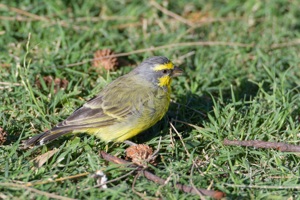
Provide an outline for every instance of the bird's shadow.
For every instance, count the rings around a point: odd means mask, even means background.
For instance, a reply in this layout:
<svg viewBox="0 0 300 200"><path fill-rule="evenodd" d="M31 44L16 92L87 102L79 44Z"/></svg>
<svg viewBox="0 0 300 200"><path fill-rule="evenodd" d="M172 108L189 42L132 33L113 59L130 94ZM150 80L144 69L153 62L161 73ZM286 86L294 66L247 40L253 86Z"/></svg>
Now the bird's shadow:
<svg viewBox="0 0 300 200"><path fill-rule="evenodd" d="M181 121L183 122L201 127L203 123L209 121L208 114L213 111L214 103L217 102L222 94L222 103L227 104L225 103L232 102L233 97L237 101L247 101L252 99L256 96L259 89L257 85L252 82L248 81L247 79L243 79L238 87L235 87L234 91L228 89L205 92L201 95L194 94L187 91L185 95L177 96L177 101L170 104L170 108L165 117L154 126L133 138L138 143L144 143L154 138L154 137L163 136L169 134L170 122L174 123L177 131L181 132L182 139L189 136L188 132L194 127L183 124L177 121ZM267 90L267 86L262 86L266 88ZM176 135L173 136L177 139Z"/></svg>

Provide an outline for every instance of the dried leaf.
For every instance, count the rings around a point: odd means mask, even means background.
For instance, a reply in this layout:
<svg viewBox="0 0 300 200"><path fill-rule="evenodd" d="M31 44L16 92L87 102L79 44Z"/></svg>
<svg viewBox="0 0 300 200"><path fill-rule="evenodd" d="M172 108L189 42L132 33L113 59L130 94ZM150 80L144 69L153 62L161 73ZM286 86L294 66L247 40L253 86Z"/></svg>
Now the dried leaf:
<svg viewBox="0 0 300 200"><path fill-rule="evenodd" d="M0 145L2 145L6 142L7 138L7 134L4 130L4 129L0 127Z"/></svg>
<svg viewBox="0 0 300 200"><path fill-rule="evenodd" d="M57 78L53 79L53 77L51 76L44 76L43 79L47 87L50 88L52 85L53 82L54 86L54 93L57 93L60 89L65 90L67 87L69 83L69 81L68 80L64 78L65 79ZM36 77L36 79L35 83L37 87L41 89L42 88L42 84L39 78L40 77Z"/></svg>
<svg viewBox="0 0 300 200"><path fill-rule="evenodd" d="M47 152L41 155L40 155L33 159L35 167L38 168L42 166L58 151L58 149L54 149L52 150Z"/></svg>

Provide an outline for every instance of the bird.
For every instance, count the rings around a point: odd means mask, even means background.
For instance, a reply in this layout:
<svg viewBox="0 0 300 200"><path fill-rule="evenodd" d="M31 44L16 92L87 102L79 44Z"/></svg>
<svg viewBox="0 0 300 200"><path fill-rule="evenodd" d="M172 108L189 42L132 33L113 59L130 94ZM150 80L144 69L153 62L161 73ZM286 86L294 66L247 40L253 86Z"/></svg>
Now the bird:
<svg viewBox="0 0 300 200"><path fill-rule="evenodd" d="M170 104L171 84L173 78L183 73L182 69L176 66L167 58L163 56L155 56L147 59L127 74L121 76L113 81L105 87L93 98L89 100L76 110L68 117L49 130L34 136L28 139L24 142L25 148L34 145L39 146L50 142L63 135L71 134L86 133L94 136L106 142L123 142L146 130L161 120L166 113Z"/></svg>

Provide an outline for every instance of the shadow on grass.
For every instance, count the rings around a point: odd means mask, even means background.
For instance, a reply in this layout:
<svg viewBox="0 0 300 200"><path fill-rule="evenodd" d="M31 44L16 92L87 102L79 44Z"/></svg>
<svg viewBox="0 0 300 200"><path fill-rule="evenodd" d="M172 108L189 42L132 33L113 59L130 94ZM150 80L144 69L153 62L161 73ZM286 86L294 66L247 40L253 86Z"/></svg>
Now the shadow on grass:
<svg viewBox="0 0 300 200"><path fill-rule="evenodd" d="M155 137L162 136L169 134L169 130L170 126L169 124L173 119L178 120L201 127L204 122L209 120L207 116L213 110L214 104L214 98L217 103L220 97L220 93L221 91L224 107L228 103L232 102L232 92L229 88L228 90L214 91L200 95L202 96L188 92L183 96L179 96L177 102L171 103L169 110L164 118L151 128L145 131L134 138L138 143L144 143L150 140ZM238 102L248 101L254 98L257 94L260 88L255 84L245 79L244 78L239 86L233 91L235 100ZM184 124L173 122L177 130L182 133L182 137L185 138L189 136L188 132L195 128ZM266 89L269 87L265 84L263 87ZM174 135L175 139L178 139L176 135Z"/></svg>

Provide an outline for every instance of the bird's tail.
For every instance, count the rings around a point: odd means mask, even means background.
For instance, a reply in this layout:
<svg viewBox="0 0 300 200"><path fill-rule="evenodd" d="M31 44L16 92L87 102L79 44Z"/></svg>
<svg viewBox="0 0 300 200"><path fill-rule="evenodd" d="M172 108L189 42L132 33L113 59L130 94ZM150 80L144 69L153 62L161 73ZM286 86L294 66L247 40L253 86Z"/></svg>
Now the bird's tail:
<svg viewBox="0 0 300 200"><path fill-rule="evenodd" d="M55 131L49 130L40 134L36 135L29 139L24 142L24 146L27 147L31 146L32 145L42 145L52 141L59 137L68 133L70 133L70 130L65 130L61 129L63 130L57 130Z"/></svg>

